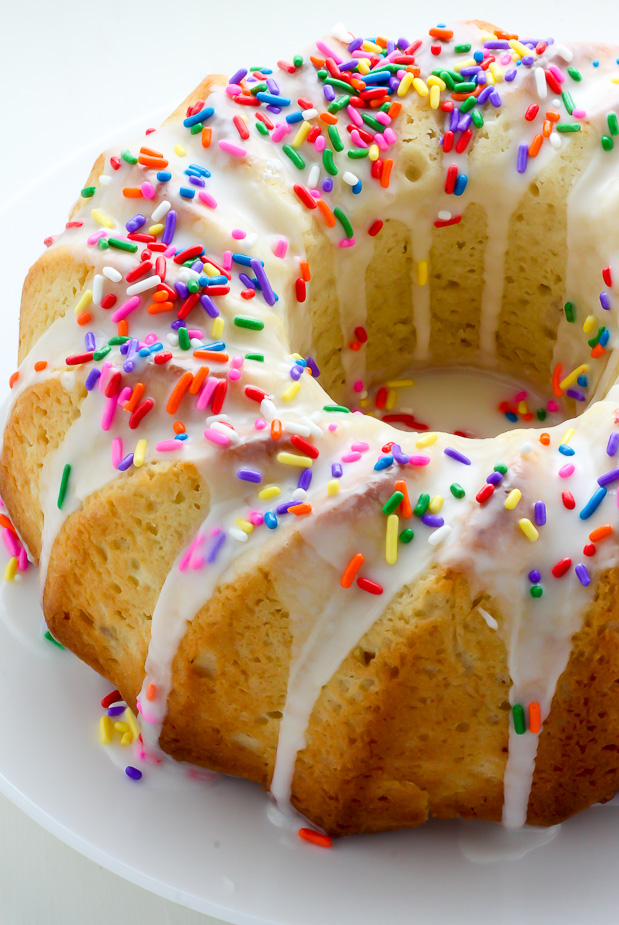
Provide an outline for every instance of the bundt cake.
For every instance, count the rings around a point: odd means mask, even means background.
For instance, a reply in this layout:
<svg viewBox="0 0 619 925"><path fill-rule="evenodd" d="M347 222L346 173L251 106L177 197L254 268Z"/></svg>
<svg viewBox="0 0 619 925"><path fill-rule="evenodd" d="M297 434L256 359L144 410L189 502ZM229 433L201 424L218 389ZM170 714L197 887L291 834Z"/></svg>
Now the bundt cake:
<svg viewBox="0 0 619 925"><path fill-rule="evenodd" d="M433 815L549 825L619 790L619 556L616 503L619 433L614 278L619 247L618 49L509 34L483 22L439 25L418 38L356 38L340 26L301 56L205 79L160 129L98 158L68 223L27 275L22 296L19 351L0 464L0 491L16 530L40 571L45 618L53 635L116 686L139 715L145 750L255 780L332 835L415 826ZM412 366L497 368L547 391L565 415L562 424L479 439L393 427L365 395L379 384L394 393Z"/></svg>

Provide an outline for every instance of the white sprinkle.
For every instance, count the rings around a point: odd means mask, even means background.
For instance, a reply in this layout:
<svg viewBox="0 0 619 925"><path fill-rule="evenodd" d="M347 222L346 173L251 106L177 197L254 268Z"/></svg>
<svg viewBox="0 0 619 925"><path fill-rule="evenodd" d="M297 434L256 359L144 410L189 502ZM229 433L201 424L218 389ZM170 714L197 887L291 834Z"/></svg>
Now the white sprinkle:
<svg viewBox="0 0 619 925"><path fill-rule="evenodd" d="M307 496L307 491L302 488L296 488L292 493L292 500L299 500L304 501Z"/></svg>
<svg viewBox="0 0 619 925"><path fill-rule="evenodd" d="M533 444L530 442L524 442L520 448L520 452L521 456L526 456L530 454L533 450Z"/></svg>
<svg viewBox="0 0 619 925"><path fill-rule="evenodd" d="M316 187L318 183L320 175L320 168L318 164L314 164L309 171L307 184L310 189Z"/></svg>
<svg viewBox="0 0 619 925"><path fill-rule="evenodd" d="M331 30L331 35L336 39L344 44L349 44L353 41L354 37L345 27L342 23L336 23Z"/></svg>
<svg viewBox="0 0 619 925"><path fill-rule="evenodd" d="M343 173L342 178L344 182L351 186L355 186L359 182L358 177L351 172L347 171Z"/></svg>
<svg viewBox="0 0 619 925"><path fill-rule="evenodd" d="M450 220L452 216L450 211L444 210L439 210L437 216L439 221L448 221Z"/></svg>
<svg viewBox="0 0 619 925"><path fill-rule="evenodd" d="M305 416L301 419L301 423L305 424L309 428L312 435L317 438L321 438L323 435L323 429L313 420L309 417Z"/></svg>
<svg viewBox="0 0 619 925"><path fill-rule="evenodd" d="M240 438L236 431L227 426L222 420L223 415L220 415L217 419L207 418L207 424L211 429L224 434L229 438L231 443L234 445L239 444Z"/></svg>
<svg viewBox="0 0 619 925"><path fill-rule="evenodd" d="M257 242L258 238L257 233L248 234L243 241L243 250L253 249L253 248Z"/></svg>
<svg viewBox="0 0 619 925"><path fill-rule="evenodd" d="M179 271L178 276L182 281L186 282L190 279L198 279L202 274L198 272L189 267L182 267Z"/></svg>
<svg viewBox="0 0 619 925"><path fill-rule="evenodd" d="M548 87L546 80L544 69L540 67L534 69L537 94L540 99L546 99L548 92Z"/></svg>
<svg viewBox="0 0 619 925"><path fill-rule="evenodd" d="M303 111L302 116L304 121L308 121L314 118L318 115L318 110L314 108L310 108Z"/></svg>
<svg viewBox="0 0 619 925"><path fill-rule="evenodd" d="M309 426L296 422L286 421L288 422L283 422L283 427L286 432L304 437L309 437L311 434L311 430Z"/></svg>
<svg viewBox="0 0 619 925"><path fill-rule="evenodd" d="M177 347L179 342L178 339L178 335L173 332L169 332L166 337L167 342L170 346Z"/></svg>
<svg viewBox="0 0 619 925"><path fill-rule="evenodd" d="M269 399L264 398L261 403L260 406L261 415L268 421L274 420L277 414L277 410L275 404Z"/></svg>
<svg viewBox="0 0 619 925"><path fill-rule="evenodd" d="M104 277L100 274L95 274L93 279L92 296L92 300L95 305L99 306L101 302L103 291Z"/></svg>
<svg viewBox="0 0 619 925"><path fill-rule="evenodd" d="M432 546L436 546L443 542L452 531L452 526L444 523L443 525L431 533L428 537L428 543Z"/></svg>
<svg viewBox="0 0 619 925"><path fill-rule="evenodd" d="M480 606L478 606L477 609L482 616L486 623L490 628L495 630L498 629L498 624L496 620L485 610Z"/></svg>
<svg viewBox="0 0 619 925"><path fill-rule="evenodd" d="M161 279L159 275L154 275L152 276L146 277L127 287L126 293L129 297L143 292L156 286L161 284Z"/></svg>
<svg viewBox="0 0 619 925"><path fill-rule="evenodd" d="M101 174L98 181L100 185L105 186L107 186L111 184L113 179L111 176Z"/></svg>
<svg viewBox="0 0 619 925"><path fill-rule="evenodd" d="M199 338L195 337L190 339L190 343L191 347L196 348L204 347L203 346L203 341Z"/></svg>
<svg viewBox="0 0 619 925"><path fill-rule="evenodd" d="M558 44L554 46L555 55L560 57L569 64L573 60L573 52L563 44Z"/></svg>
<svg viewBox="0 0 619 925"><path fill-rule="evenodd" d="M171 206L170 202L163 200L157 207L153 212L151 218L153 222L159 222L167 213L170 210Z"/></svg>
<svg viewBox="0 0 619 925"><path fill-rule="evenodd" d="M549 140L554 149L558 149L562 146L562 140L557 132L552 132L550 136L549 135Z"/></svg>
<svg viewBox="0 0 619 925"><path fill-rule="evenodd" d="M248 534L241 530L236 528L231 528L228 532L230 536L240 542L244 543L248 541Z"/></svg>
<svg viewBox="0 0 619 925"><path fill-rule="evenodd" d="M119 282L122 278L122 274L118 270L113 267L109 266L105 266L102 270L102 274L113 282Z"/></svg>

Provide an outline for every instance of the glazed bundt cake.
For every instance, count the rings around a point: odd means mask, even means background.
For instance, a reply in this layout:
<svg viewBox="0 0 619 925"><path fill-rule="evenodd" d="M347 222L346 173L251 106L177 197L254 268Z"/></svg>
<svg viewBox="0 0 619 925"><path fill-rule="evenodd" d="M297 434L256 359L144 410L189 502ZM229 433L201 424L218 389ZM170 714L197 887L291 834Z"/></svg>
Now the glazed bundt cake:
<svg viewBox="0 0 619 925"><path fill-rule="evenodd" d="M39 561L45 618L54 636L112 683L139 713L145 749L259 782L332 835L415 826L432 815L548 825L615 794L619 788L619 552L615 528L619 435L614 282L619 240L618 49L517 35L477 22L439 25L417 39L357 38L339 27L303 55L204 81L159 130L99 157L65 228L31 269L23 290L19 352L0 466L0 492L29 556ZM368 406L367 391L379 385L394 393L412 366L497 368L546 390L564 413L563 424L478 439L391 427L380 401Z"/></svg>

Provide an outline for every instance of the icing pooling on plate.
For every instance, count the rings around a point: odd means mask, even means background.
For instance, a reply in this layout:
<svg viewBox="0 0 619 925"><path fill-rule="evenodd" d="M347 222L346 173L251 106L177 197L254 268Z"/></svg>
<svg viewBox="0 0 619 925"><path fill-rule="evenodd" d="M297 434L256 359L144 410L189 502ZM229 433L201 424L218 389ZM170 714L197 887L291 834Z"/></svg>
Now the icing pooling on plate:
<svg viewBox="0 0 619 925"><path fill-rule="evenodd" d="M33 382L51 376L70 386L88 382L88 363L66 371L65 357L83 352L86 329L100 346L110 337L109 319L131 295L120 282L136 267L137 255L96 245L95 234L120 237L137 212L144 214L144 229L168 222L168 212L176 212L176 229L166 254L166 284L197 282L212 264L186 268L173 263L174 252L206 240L207 253L234 278L230 291L187 317L192 347L224 343L231 360L220 367L211 355L204 390L219 368L228 372L225 403L219 412L184 402L181 416L190 439L174 445L173 418L161 413L182 371L197 375L204 361L183 348L165 316L144 313L152 292L142 290L139 308L129 314L130 337L173 353L158 377L152 356L132 359L156 406L132 433L120 406L100 393L127 361L112 350L99 383L92 388L60 448L47 458L41 483L44 518L42 581L56 536L67 518L91 494L122 475L112 462L112 436L124 443L121 455L146 440L145 465L177 459L193 462L217 499L188 550L182 550L167 578L153 616L152 635L141 702L146 740L155 745L165 716L173 659L186 625L222 584L299 535L331 579L317 611L298 599L288 600L293 637L292 664L272 790L282 803L290 796L296 756L319 692L347 654L402 587L433 566L454 566L501 603L505 621L499 629L508 647L512 704L539 703L543 721L591 592L573 577L549 577L559 557L578 561L593 524L556 502L558 470L567 460L555 451L568 424L548 430L552 451L540 448L537 432L504 434L493 441L468 441L442 434L430 445L418 434L400 435L380 421L323 409L330 399L291 353L287 338L304 328L302 303L294 296L304 254L304 235L319 210L306 208L307 193L290 192L318 166L323 187L326 176L320 151L299 143L306 165L301 173L283 149L255 131L245 138L235 122L242 108L223 87L215 86L204 105L215 110L203 120L214 136L208 149L179 122L169 123L136 144L164 154L171 180L152 182L153 174L112 151L97 190L75 217L79 222L51 244L92 266L93 319L81 328L70 311L43 334L21 366L13 400ZM523 122L521 112L536 101L545 105L533 67L527 74L521 56L521 75L513 83L490 70L501 92L501 117L511 125L508 148L477 178L467 151L450 155L470 178L456 205L459 214L473 201L485 207L489 230L482 299L482 364L493 366L509 220L528 184L571 136L556 133L522 174L513 169L518 144L532 144L539 125ZM343 222L325 229L333 244L343 341L365 318L364 294L356 291L374 251L366 230L377 217L397 219L410 228L414 268L428 257L432 224L453 218L453 198L437 188L431 201L415 201L397 169L397 152L390 185L372 186L366 164L350 159L361 194L348 181L336 184L328 199L332 215L339 208L352 223L356 238L341 238ZM615 245L607 238L615 200L613 160L600 150L573 189L568 205L568 296L579 304L594 305L599 295L600 253L612 260ZM567 441L577 454L569 486L582 505L612 462L605 454L607 438L615 429L616 390L574 424L575 434ZM432 522L412 521L417 535L411 545L400 545L396 563L386 563L383 505L392 493L395 478L406 480L411 496L445 497ZM505 786L504 822L512 827L524 822L537 744L535 734L511 728ZM587 119L597 131L617 98L609 55L584 82ZM261 476L260 486L278 485L282 501L311 504L312 517L280 512L276 530L267 530L255 483L237 478L239 465ZM273 421L280 421L286 441L295 435L321 451L312 465L282 464L264 446ZM290 75L282 68L262 92L276 98L316 100L315 70L306 64ZM353 519L362 517L368 577L382 588L381 596L339 587L339 577L360 543ZM426 362L430 346L429 286L420 283L412 279L417 361ZM568 369L582 360L580 325L560 324L555 355ZM529 543L517 526L538 498L549 501L548 524L539 525L543 543ZM600 50L582 47L574 53L551 45L542 53L548 66L564 68L568 60L582 67ZM507 467L504 482L487 504L475 496L499 461ZM365 352L342 353L347 379L364 378ZM477 27L458 23L454 42L480 47L484 36ZM409 460L376 469L377 462L391 455L381 447L396 439ZM425 76L437 65L427 38L413 56ZM523 576L536 569L544 576L543 598L531 599ZM252 258L263 262L266 279L280 300L267 300L268 286L256 289ZM345 62L351 55L336 35L317 43L318 54L334 49ZM617 564L615 543L609 541L596 561L596 568ZM58 507L58 485L67 464L72 474L65 503ZM522 491L521 509L502 510L507 490ZM246 270L252 299L239 295L236 273ZM614 379L610 362L596 387L600 396ZM244 389L261 389L267 398L252 403ZM311 468L312 482L295 485L298 472ZM235 324L236 317L264 324L263 330ZM238 266L224 255L233 250L247 259ZM141 189L141 198L122 197L120 189ZM448 492L456 481L466 494L460 500ZM469 459L469 465L444 453L452 448ZM101 298L116 293L116 306L104 308ZM193 199L178 194L177 185L189 190L193 179ZM289 143L298 128L282 123ZM282 442L282 450L298 457L304 453ZM109 431L99 424L115 408ZM382 142L389 153L387 116ZM33 369L36 361L48 362L44 372ZM222 466L222 458L233 452L235 461ZM146 703L149 684L158 695ZM156 277L156 252L148 275ZM258 349L265 362L250 358Z"/></svg>

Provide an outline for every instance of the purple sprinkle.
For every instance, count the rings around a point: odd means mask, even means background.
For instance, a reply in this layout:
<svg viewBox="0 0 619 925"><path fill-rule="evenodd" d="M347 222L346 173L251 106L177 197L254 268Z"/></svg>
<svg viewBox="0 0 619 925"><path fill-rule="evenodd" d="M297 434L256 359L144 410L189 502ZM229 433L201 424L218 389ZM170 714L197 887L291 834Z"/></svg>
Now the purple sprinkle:
<svg viewBox="0 0 619 925"><path fill-rule="evenodd" d="M489 100L492 105L496 108L500 108L502 104L501 97L497 90L493 90L489 96Z"/></svg>
<svg viewBox="0 0 619 925"><path fill-rule="evenodd" d="M527 166L528 154L528 145L525 143L521 143L518 148L517 165L517 171L522 174L526 171Z"/></svg>
<svg viewBox="0 0 619 925"><path fill-rule="evenodd" d="M457 461L466 465L471 465L471 460L463 454L457 450L448 446L444 451L444 454Z"/></svg>
<svg viewBox="0 0 619 925"><path fill-rule="evenodd" d="M280 114L282 110L280 109L282 108L272 104L268 104L266 108L270 113L275 114Z"/></svg>
<svg viewBox="0 0 619 925"><path fill-rule="evenodd" d="M287 502L283 503L276 507L276 513L280 515L288 514L289 508L300 502L292 502Z"/></svg>
<svg viewBox="0 0 619 925"><path fill-rule="evenodd" d="M388 55L395 51L397 46L396 47L396 43L392 40L388 40L387 43L387 53Z"/></svg>
<svg viewBox="0 0 619 925"><path fill-rule="evenodd" d="M206 294L202 294L200 298L200 302L203 307L207 313L210 317L215 318L219 316L219 311L215 305L211 297Z"/></svg>
<svg viewBox="0 0 619 925"><path fill-rule="evenodd" d="M583 563L578 563L575 567L575 573L583 587L587 587L591 581L590 575L586 567Z"/></svg>
<svg viewBox="0 0 619 925"><path fill-rule="evenodd" d="M90 371L85 381L85 387L87 391L91 391L95 386L101 374L100 370L96 368L90 369Z"/></svg>
<svg viewBox="0 0 619 925"><path fill-rule="evenodd" d="M125 768L125 773L129 778L133 780L138 781L143 777L142 772L138 769L130 765Z"/></svg>
<svg viewBox="0 0 619 925"><path fill-rule="evenodd" d="M450 123L449 127L452 132L458 131L457 130L460 115L458 109L454 108L451 112L450 117Z"/></svg>
<svg viewBox="0 0 619 925"><path fill-rule="evenodd" d="M510 70L506 72L504 80L511 83L516 77L517 75L517 69L515 68L511 68Z"/></svg>
<svg viewBox="0 0 619 925"><path fill-rule="evenodd" d="M174 284L174 288L178 294L183 300L187 298L189 294L188 286L182 280L177 280Z"/></svg>
<svg viewBox="0 0 619 925"><path fill-rule="evenodd" d="M541 577L541 573L536 569L534 569L529 572L528 577L532 584L536 584L540 581Z"/></svg>
<svg viewBox="0 0 619 925"><path fill-rule="evenodd" d="M175 210L169 210L166 215L164 228L161 239L161 242L168 246L171 244L175 231L177 218L177 214Z"/></svg>
<svg viewBox="0 0 619 925"><path fill-rule="evenodd" d="M256 281L252 279L245 273L239 273L239 280L243 283L246 288L256 289Z"/></svg>
<svg viewBox="0 0 619 925"><path fill-rule="evenodd" d="M571 389L567 389L566 394L569 397L577 401L582 402L586 401L586 397L582 391L569 388Z"/></svg>
<svg viewBox="0 0 619 925"><path fill-rule="evenodd" d="M186 327L186 322L182 319L177 319L171 323L170 326L172 330L177 331L182 327Z"/></svg>
<svg viewBox="0 0 619 925"><path fill-rule="evenodd" d="M259 471L246 468L242 468L237 471L237 476L239 479L254 483L260 483L262 480L262 476Z"/></svg>
<svg viewBox="0 0 619 925"><path fill-rule="evenodd" d="M608 456L611 457L615 456L619 447L619 432L613 432L609 437L606 451Z"/></svg>
<svg viewBox="0 0 619 925"><path fill-rule="evenodd" d="M107 713L108 716L111 717L119 716L125 712L126 707L124 704L119 706L112 706L108 708Z"/></svg>
<svg viewBox="0 0 619 925"><path fill-rule="evenodd" d="M487 74L484 70L480 70L477 77L477 84L480 85L485 85L487 82Z"/></svg>
<svg viewBox="0 0 619 925"><path fill-rule="evenodd" d="M226 539L226 534L223 532L219 532L214 538L206 555L206 563L212 564L216 559Z"/></svg>
<svg viewBox="0 0 619 925"><path fill-rule="evenodd" d="M128 220L126 224L126 228L129 233L133 233L137 231L144 225L146 221L146 217L142 214L138 213Z"/></svg>
<svg viewBox="0 0 619 925"><path fill-rule="evenodd" d="M481 69L480 65L473 65L461 69L459 73L461 77L468 77L480 73Z"/></svg>
<svg viewBox="0 0 619 925"><path fill-rule="evenodd" d="M487 475L486 482L495 486L499 484L503 479L503 475L500 471L496 470Z"/></svg>
<svg viewBox="0 0 619 925"><path fill-rule="evenodd" d="M302 489L306 491L308 490L312 480L313 474L311 468L305 468L301 473L298 480L297 487Z"/></svg>
<svg viewBox="0 0 619 925"><path fill-rule="evenodd" d="M410 460L410 456L402 451L401 446L397 444L394 444L391 449L391 453L398 464L402 465L406 465Z"/></svg>
<svg viewBox="0 0 619 925"><path fill-rule="evenodd" d="M493 85L488 85L482 90L477 98L478 105L483 106L493 91Z"/></svg>
<svg viewBox="0 0 619 925"><path fill-rule="evenodd" d="M328 102L332 102L335 98L336 94L332 86L326 83L323 87L323 94L325 98Z"/></svg>
<svg viewBox="0 0 619 925"><path fill-rule="evenodd" d="M324 192L331 192L333 189L334 184L331 178L325 178L327 179L323 180L322 187Z"/></svg>
<svg viewBox="0 0 619 925"><path fill-rule="evenodd" d="M356 59L353 59L349 61L342 63L339 67L340 71L344 71L351 70L355 69L357 67L358 63Z"/></svg>
<svg viewBox="0 0 619 925"><path fill-rule="evenodd" d="M123 371L128 374L133 372L135 368L136 364L133 360L127 360L123 365Z"/></svg>
<svg viewBox="0 0 619 925"><path fill-rule="evenodd" d="M189 178L189 182L194 185L200 187L205 187L205 182L204 178L191 175Z"/></svg>
<svg viewBox="0 0 619 925"><path fill-rule="evenodd" d="M337 478L341 478L343 473L343 466L339 463L332 463L331 469L332 477Z"/></svg>
<svg viewBox="0 0 619 925"><path fill-rule="evenodd" d="M275 296L261 261L256 258L251 258L250 265L256 277L262 291L265 300L269 306L273 306L275 303Z"/></svg>
<svg viewBox="0 0 619 925"><path fill-rule="evenodd" d="M230 84L237 85L246 77L247 73L247 69L241 68L230 77L229 82Z"/></svg>
<svg viewBox="0 0 619 925"><path fill-rule="evenodd" d="M117 467L119 471L126 471L132 466L133 462L134 455L133 453L129 453L119 462Z"/></svg>
<svg viewBox="0 0 619 925"><path fill-rule="evenodd" d="M484 42L484 48L491 49L509 49L510 47L509 42L505 40L489 40Z"/></svg>
<svg viewBox="0 0 619 925"><path fill-rule="evenodd" d="M291 368L290 372L290 376L293 380L297 381L301 376L305 369L296 365Z"/></svg>
<svg viewBox="0 0 619 925"><path fill-rule="evenodd" d="M599 296L600 304L604 310L610 310L611 307L610 298L607 292L602 292Z"/></svg>
<svg viewBox="0 0 619 925"><path fill-rule="evenodd" d="M398 87L399 87L400 82L398 78L394 75L389 80L389 88L394 92L396 92Z"/></svg>
<svg viewBox="0 0 619 925"><path fill-rule="evenodd" d="M616 468L600 476L597 481L600 486L605 486L619 480L619 468Z"/></svg>
<svg viewBox="0 0 619 925"><path fill-rule="evenodd" d="M444 526L444 518L439 515L431 514L424 514L421 519L424 524L430 527L438 528Z"/></svg>
<svg viewBox="0 0 619 925"><path fill-rule="evenodd" d="M364 40L361 36L353 40L348 46L348 51L351 53L361 48L363 44Z"/></svg>
<svg viewBox="0 0 619 925"><path fill-rule="evenodd" d="M521 60L521 64L526 67L531 67L534 63L535 59L530 55L525 55Z"/></svg>
<svg viewBox="0 0 619 925"><path fill-rule="evenodd" d="M409 47L410 43L405 37L399 37L397 44L398 48L403 51ZM349 45L349 52L351 49ZM361 44L363 44L362 42L361 40Z"/></svg>
<svg viewBox="0 0 619 925"><path fill-rule="evenodd" d="M314 359L310 355L306 359L307 366L311 371L313 375L313 378L318 378L320 375L320 371ZM617 436L619 437L619 433Z"/></svg>
<svg viewBox="0 0 619 925"><path fill-rule="evenodd" d="M459 119L458 123L457 130L462 132L466 131L469 127L471 123L472 119L470 113L467 113Z"/></svg>
<svg viewBox="0 0 619 925"><path fill-rule="evenodd" d="M546 524L546 504L542 501L537 501L534 505L534 514L535 522L537 526L542 526Z"/></svg>
<svg viewBox="0 0 619 925"><path fill-rule="evenodd" d="M273 77L268 77L266 81L268 89L271 93L275 95L280 95L280 91L279 86Z"/></svg>

